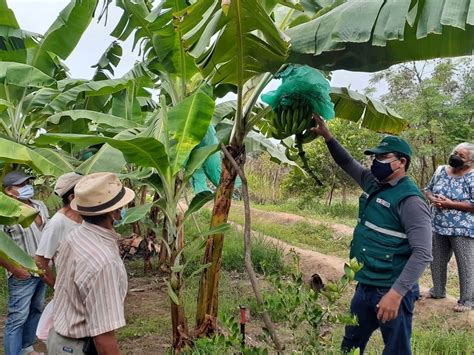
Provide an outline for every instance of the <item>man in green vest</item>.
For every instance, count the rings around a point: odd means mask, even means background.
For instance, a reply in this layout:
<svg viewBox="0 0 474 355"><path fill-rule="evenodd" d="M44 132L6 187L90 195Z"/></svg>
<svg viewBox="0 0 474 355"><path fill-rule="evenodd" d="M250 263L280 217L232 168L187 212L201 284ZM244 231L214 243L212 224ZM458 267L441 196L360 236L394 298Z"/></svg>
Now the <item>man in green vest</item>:
<svg viewBox="0 0 474 355"><path fill-rule="evenodd" d="M413 154L409 144L400 138L393 136L384 137L378 146L363 152L374 157L370 169L365 168L350 155L331 134L323 120L319 116L313 115L317 125L312 131L323 137L334 160L363 190L359 200L359 208L358 223L354 231L350 254L365 265L355 276L358 284L351 303L351 312L358 317L358 326L347 326L342 343L342 350L346 352L358 347L362 354L371 335L376 329L380 328L385 344L383 354L411 354L410 344L414 304L419 296L418 280L431 260L431 224L429 208L422 194L413 180L406 175Z"/></svg>

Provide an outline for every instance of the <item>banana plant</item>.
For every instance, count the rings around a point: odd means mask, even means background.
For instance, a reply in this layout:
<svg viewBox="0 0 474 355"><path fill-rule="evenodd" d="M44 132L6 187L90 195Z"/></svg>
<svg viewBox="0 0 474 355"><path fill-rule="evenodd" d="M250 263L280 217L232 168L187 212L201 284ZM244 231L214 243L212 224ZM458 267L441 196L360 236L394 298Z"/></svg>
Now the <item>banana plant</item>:
<svg viewBox="0 0 474 355"><path fill-rule="evenodd" d="M183 302L183 283L182 272L184 267L182 255L184 246L183 221L214 197L211 193L206 192L198 194L192 200L186 213L181 217L178 212L178 203L185 193L188 183L193 174L207 158L218 150L218 145L197 147L206 133L212 118L215 102L206 89L199 89L179 103L168 110L164 104L156 114L157 118L151 123L154 127L126 130L123 136L109 137L97 135L63 134L42 134L35 142L39 145L56 145L73 144L80 147L105 143L121 152L126 162L141 168L152 169L153 173L146 181L162 197L153 204L162 210L165 217L165 247L167 248L171 267L170 275L167 281L167 288L172 310L173 345L174 349L181 349L188 341L188 331ZM219 229L226 229L222 224ZM149 132L156 132L152 136Z"/></svg>
<svg viewBox="0 0 474 355"><path fill-rule="evenodd" d="M340 69L370 72L384 69L394 64L415 60L472 55L474 48L474 8L469 1L448 0L444 1L416 0L397 0L383 1L372 0L363 2L357 1L347 1L321 16L292 27L285 31L290 38L292 44L289 62L306 64L324 70L333 70Z"/></svg>
<svg viewBox="0 0 474 355"><path fill-rule="evenodd" d="M434 56L452 56L472 53L472 21L467 2L455 6L453 1L448 1L445 6L434 2L419 0L389 1L369 0L362 3L355 1L328 1L323 6L309 6L308 1L302 1L300 5L287 2L238 0L222 2L217 0L199 0L188 8L175 14L174 21L178 31L182 32L186 50L194 57L205 78L224 90L230 87L237 91L237 107L228 149L238 163L243 166L244 157L243 139L266 114L252 117L253 108L262 90L285 63L308 64L325 70L340 69L377 70L402 61L414 59L428 59ZM361 97L345 89L334 89L333 94L340 97L340 116L362 118L365 126L380 131L398 131L407 123L400 124L399 117L378 105L372 100ZM209 237L205 253L205 263L212 263L203 273L198 298L197 326L202 327L207 316L217 317L219 269L223 235L216 234ZM217 190L211 224L219 224L227 221L234 182L236 174L229 161L224 160L220 186ZM429 43L432 47L441 46L439 50L419 51L418 43ZM414 39L410 37L416 24L418 34ZM442 32L443 36L427 35L427 32ZM438 10L446 11L446 16L436 16ZM402 6L407 6L407 12L399 11ZM206 333L212 333L214 329L207 329ZM374 54L366 57L360 53ZM377 45L385 47L379 51ZM457 38L453 33L461 34Z"/></svg>
<svg viewBox="0 0 474 355"><path fill-rule="evenodd" d="M34 220L38 213L38 211L28 205L10 197L0 191L0 225L20 224L25 227L29 226ZM14 242L7 234L0 230L0 259L4 262L6 262L15 267L21 267L29 271L34 272L38 271L33 259Z"/></svg>
<svg viewBox="0 0 474 355"><path fill-rule="evenodd" d="M33 259L24 251L2 230L0 230L0 260L14 267L19 267L24 269L33 273L40 273L40 272Z"/></svg>
<svg viewBox="0 0 474 355"><path fill-rule="evenodd" d="M4 225L19 224L25 227L29 226L35 218L38 213L35 209L26 204L22 203L17 200L12 198L5 194L0 192L0 225Z"/></svg>

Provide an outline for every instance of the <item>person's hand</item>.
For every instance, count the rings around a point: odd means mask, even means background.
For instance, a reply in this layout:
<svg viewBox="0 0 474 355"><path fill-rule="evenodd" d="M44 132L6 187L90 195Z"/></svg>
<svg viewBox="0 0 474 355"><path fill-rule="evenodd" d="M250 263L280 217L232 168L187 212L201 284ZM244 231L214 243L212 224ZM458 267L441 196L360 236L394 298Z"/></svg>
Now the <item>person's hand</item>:
<svg viewBox="0 0 474 355"><path fill-rule="evenodd" d="M324 141L329 141L332 137L331 133L327 127L325 122L318 114L314 113L313 113L312 117L316 124L316 126L312 128L311 127L311 131L321 136L326 140Z"/></svg>
<svg viewBox="0 0 474 355"><path fill-rule="evenodd" d="M444 208L448 209L452 208L454 201L446 197L442 196L439 203L440 208Z"/></svg>
<svg viewBox="0 0 474 355"><path fill-rule="evenodd" d="M18 268L14 267L16 268L12 268L9 270L15 278L21 280L25 280L31 277L31 275L29 272L22 268Z"/></svg>
<svg viewBox="0 0 474 355"><path fill-rule="evenodd" d="M433 197L431 200L432 203L435 207L440 208L452 208L453 201L450 199L444 196L440 195L433 195Z"/></svg>
<svg viewBox="0 0 474 355"><path fill-rule="evenodd" d="M388 322L394 319L398 316L398 313L401 301L403 297L397 292L393 289L390 289L381 299L377 305L378 310L377 315L377 319L383 323Z"/></svg>
<svg viewBox="0 0 474 355"><path fill-rule="evenodd" d="M38 256L35 256L35 263L36 265L43 273L40 277L46 284L53 288L54 288L55 280L55 276L53 272L49 266L48 267L49 260L41 256L36 255Z"/></svg>

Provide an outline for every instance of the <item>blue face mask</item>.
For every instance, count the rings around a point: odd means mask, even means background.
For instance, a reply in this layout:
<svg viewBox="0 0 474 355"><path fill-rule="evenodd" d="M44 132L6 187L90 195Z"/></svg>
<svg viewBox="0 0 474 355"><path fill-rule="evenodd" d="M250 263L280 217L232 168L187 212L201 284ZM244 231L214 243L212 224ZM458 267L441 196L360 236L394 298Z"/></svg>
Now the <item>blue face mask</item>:
<svg viewBox="0 0 474 355"><path fill-rule="evenodd" d="M34 189L32 185L28 184L28 185L23 186L17 190L18 194L18 199L23 200L27 200L31 199L34 195Z"/></svg>
<svg viewBox="0 0 474 355"><path fill-rule="evenodd" d="M120 220L114 220L114 226L116 226L122 223L126 215L126 208L122 208L121 213L121 215Z"/></svg>
<svg viewBox="0 0 474 355"><path fill-rule="evenodd" d="M383 181L391 175L394 171L391 166L391 163L396 160L394 160L387 162L380 161L376 159L374 159L371 166L371 171L372 173L379 182Z"/></svg>

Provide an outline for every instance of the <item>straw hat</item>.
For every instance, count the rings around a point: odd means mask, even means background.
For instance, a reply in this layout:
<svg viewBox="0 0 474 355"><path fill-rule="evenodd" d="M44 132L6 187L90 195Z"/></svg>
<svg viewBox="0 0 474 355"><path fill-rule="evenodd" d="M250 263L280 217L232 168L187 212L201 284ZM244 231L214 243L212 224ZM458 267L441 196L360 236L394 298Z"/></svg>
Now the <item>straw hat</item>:
<svg viewBox="0 0 474 355"><path fill-rule="evenodd" d="M59 196L61 197L71 190L77 184L79 180L83 178L83 175L78 174L74 172L69 172L71 173L67 173L60 176L57 181L54 188L54 192Z"/></svg>
<svg viewBox="0 0 474 355"><path fill-rule="evenodd" d="M104 214L115 210L126 205L135 198L135 194L131 189L124 187L116 175L112 173L95 173L83 177L77 184L74 189L75 198L71 202L71 208L82 215L91 216Z"/></svg>

